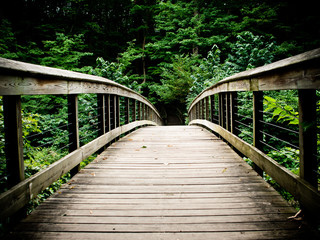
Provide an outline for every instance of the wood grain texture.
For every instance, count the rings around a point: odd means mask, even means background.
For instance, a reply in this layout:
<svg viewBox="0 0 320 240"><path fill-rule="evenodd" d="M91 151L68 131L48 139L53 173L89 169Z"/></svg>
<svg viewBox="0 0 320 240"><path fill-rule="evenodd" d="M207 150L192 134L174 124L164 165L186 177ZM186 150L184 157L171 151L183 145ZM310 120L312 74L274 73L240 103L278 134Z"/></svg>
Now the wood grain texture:
<svg viewBox="0 0 320 240"><path fill-rule="evenodd" d="M276 162L276 161L271 158L258 149L254 147L246 142L218 125L205 120L194 120L189 124L203 126L219 134L223 138L227 141L239 151L247 157L251 159L255 164L269 175L281 186L287 191L291 193L304 207L307 212L316 219L319 219L320 209L320 194L315 187Z"/></svg>
<svg viewBox="0 0 320 240"><path fill-rule="evenodd" d="M288 216L294 215L295 210L286 203L273 188L266 183L234 152L222 141L205 129L194 126L176 126L172 127L152 127L142 128L132 133L113 144L84 169L75 176L56 193L41 205L28 217L21 222L6 239L141 239L156 240L177 239L191 240L212 239L305 239L314 237L300 223L287 221Z"/></svg>
<svg viewBox="0 0 320 240"><path fill-rule="evenodd" d="M108 79L102 77L65 70L33 64L2 58L0 56L0 95L27 95L50 94L78 94L85 93L112 94L127 97L137 100L149 106L154 111L157 116L157 120L161 123L161 117L157 110L150 101L140 94L127 87L126 87Z"/></svg>
<svg viewBox="0 0 320 240"><path fill-rule="evenodd" d="M28 203L32 199L58 179L91 155L116 138L138 127L149 125L155 125L155 123L147 120L140 120L117 128L112 130L81 147L52 164L47 168L26 179L0 195L0 221L4 220L16 212Z"/></svg>

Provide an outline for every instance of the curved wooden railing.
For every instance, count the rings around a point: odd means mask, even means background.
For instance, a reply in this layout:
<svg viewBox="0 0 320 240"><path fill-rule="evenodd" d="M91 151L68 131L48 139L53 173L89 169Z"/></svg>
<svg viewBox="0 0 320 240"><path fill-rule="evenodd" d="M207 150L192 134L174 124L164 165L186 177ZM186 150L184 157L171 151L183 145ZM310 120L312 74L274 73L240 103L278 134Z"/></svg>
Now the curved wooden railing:
<svg viewBox="0 0 320 240"><path fill-rule="evenodd" d="M318 189L317 139L316 114L316 90L320 88L320 49L316 49L311 51L264 66L236 74L221 81L205 90L194 99L188 111L190 123L203 126L218 134L236 149L244 155L252 160L258 173L266 172L270 176L287 191L291 193L300 203L303 209L319 219L320 209L320 195ZM294 174L263 153L261 143L263 139L262 123L263 115L263 95L264 91L273 91L275 90L297 90L299 98L299 128L300 176ZM237 134L237 92L249 91L253 93L253 144L249 144L237 136L239 132ZM213 114L218 113L216 118Z"/></svg>
<svg viewBox="0 0 320 240"><path fill-rule="evenodd" d="M0 195L0 217L2 221L16 212L63 175L70 171L78 172L80 162L123 134L142 126L151 125L162 125L162 120L157 110L145 97L122 85L101 77L25 63L0 58L0 93L3 97L3 102L6 148L8 183L12 188ZM23 143L22 134L21 95L42 95L59 94L68 95L68 113L69 133L69 154L51 165L47 168L26 179L24 175ZM99 123L99 137L84 146L79 147L78 101L78 94L84 93L97 94ZM119 97L124 97L124 116L121 116ZM120 117L124 118L125 125L120 126Z"/></svg>

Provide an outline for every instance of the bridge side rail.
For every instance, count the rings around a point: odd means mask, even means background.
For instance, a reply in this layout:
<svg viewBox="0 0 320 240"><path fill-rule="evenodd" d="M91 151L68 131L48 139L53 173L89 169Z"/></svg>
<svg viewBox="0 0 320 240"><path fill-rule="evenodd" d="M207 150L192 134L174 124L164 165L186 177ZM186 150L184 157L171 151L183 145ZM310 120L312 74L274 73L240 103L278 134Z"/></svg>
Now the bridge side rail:
<svg viewBox="0 0 320 240"><path fill-rule="evenodd" d="M153 105L143 96L128 88L112 81L101 77L31 64L0 58L0 94L3 98L3 103L5 146L9 190L0 195L0 221L3 221L23 207L32 199L58 179L70 171L72 175L80 171L80 163L85 159L122 135L139 127L150 125L162 125L162 120L160 115ZM23 149L21 95L45 95L67 95L68 109L69 154L52 164L47 168L25 179ZM86 93L96 94L98 108L98 138L80 147L79 139L78 96ZM124 119L124 125L120 124L120 119Z"/></svg>
<svg viewBox="0 0 320 240"><path fill-rule="evenodd" d="M205 90L197 96L191 104L188 112L190 123L206 127L218 134L244 155L252 160L255 169L261 175L265 172L270 176L282 187L293 195L300 203L303 209L319 219L320 211L320 196L318 188L318 184L317 139L317 119L316 115L317 107L317 99L316 92L320 87L320 49L316 49L311 51L264 66L236 74L221 81ZM262 152L263 148L261 144L265 134L262 130L262 121L264 112L263 105L263 96L266 91L277 91L280 90L298 90L299 128L298 132L300 171L299 176L282 166ZM237 125L239 123L236 112L240 105L237 101L237 96L241 92L251 92L253 96L252 99L252 125L253 139L251 144L240 138Z"/></svg>

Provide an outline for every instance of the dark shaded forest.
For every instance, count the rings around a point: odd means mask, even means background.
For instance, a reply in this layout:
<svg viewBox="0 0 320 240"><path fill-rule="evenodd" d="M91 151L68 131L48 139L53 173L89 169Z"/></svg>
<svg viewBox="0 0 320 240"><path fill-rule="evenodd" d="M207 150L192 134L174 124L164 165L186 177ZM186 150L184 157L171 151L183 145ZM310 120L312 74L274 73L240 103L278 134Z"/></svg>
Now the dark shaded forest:
<svg viewBox="0 0 320 240"><path fill-rule="evenodd" d="M10 0L0 10L0 56L6 58L104 76L134 89L146 96L160 109L164 118L172 115L175 122L184 123L187 104L202 90L211 84L234 73L265 64L318 47L320 40L320 15L317 10L316 1L303 1L243 0L245 1L227 0L223 1L183 0L164 1L160 0L35 0Z"/></svg>

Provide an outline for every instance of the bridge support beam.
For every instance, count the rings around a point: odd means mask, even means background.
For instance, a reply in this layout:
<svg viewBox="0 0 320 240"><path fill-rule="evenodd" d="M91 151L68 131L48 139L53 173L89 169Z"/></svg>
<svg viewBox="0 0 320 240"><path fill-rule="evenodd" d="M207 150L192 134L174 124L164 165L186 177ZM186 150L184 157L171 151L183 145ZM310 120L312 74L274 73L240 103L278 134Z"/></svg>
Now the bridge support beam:
<svg viewBox="0 0 320 240"><path fill-rule="evenodd" d="M23 147L22 119L21 106L21 96L17 95L10 96L3 96L4 125L5 137L5 148L7 163L6 161L7 166L8 184L9 188L20 182L24 180L24 170Z"/></svg>
<svg viewBox="0 0 320 240"><path fill-rule="evenodd" d="M262 146L261 141L263 140L262 127L263 126L261 122L263 121L263 92L259 91L254 91L253 94L253 144L257 149L262 150ZM253 167L256 172L261 176L263 176L263 170L260 168L255 164L254 163Z"/></svg>
<svg viewBox="0 0 320 240"><path fill-rule="evenodd" d="M73 95L68 95L68 115L69 143L69 151L70 153L76 150L80 147L79 134L78 110L78 95L76 94L71 94ZM70 172L72 176L76 174L80 171L80 164L79 164L73 168Z"/></svg>
<svg viewBox="0 0 320 240"><path fill-rule="evenodd" d="M318 188L317 172L318 168L317 163L317 130L316 103L317 99L316 94L316 90L309 89L307 90L298 90L299 98L299 138L300 160L300 177L310 183L314 187Z"/></svg>

